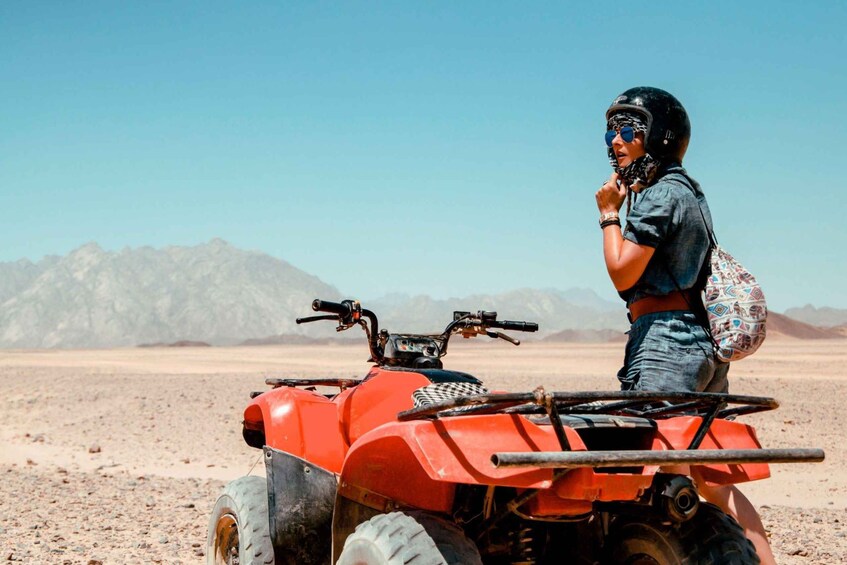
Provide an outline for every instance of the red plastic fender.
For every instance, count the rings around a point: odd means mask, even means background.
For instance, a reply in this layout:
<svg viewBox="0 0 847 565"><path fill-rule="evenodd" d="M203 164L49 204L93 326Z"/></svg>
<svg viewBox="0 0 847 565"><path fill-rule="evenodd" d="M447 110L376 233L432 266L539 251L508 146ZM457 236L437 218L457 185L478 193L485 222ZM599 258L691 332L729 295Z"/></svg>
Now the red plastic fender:
<svg viewBox="0 0 847 565"><path fill-rule="evenodd" d="M552 469L533 469L495 468L490 459L494 451L556 451L560 448L552 426L537 426L519 415L498 414L388 423L367 433L351 446L341 474L340 493L359 502L366 495L437 512L448 512L452 507L454 487L456 483L536 488L551 487L553 473ZM566 428L565 432L572 449L585 450L584 445L575 431Z"/></svg>
<svg viewBox="0 0 847 565"><path fill-rule="evenodd" d="M347 449L338 417L337 404L323 396L314 392L291 387L280 387L257 396L246 408L244 414L244 427L248 430L264 431L266 445L302 458L334 473L340 473Z"/></svg>
<svg viewBox="0 0 847 565"><path fill-rule="evenodd" d="M347 443L352 445L364 434L388 422L395 422L399 412L413 408L414 404L412 396L414 390L432 384L424 375L411 371L393 370L377 367L373 367L363 382L339 395L336 399L338 406L338 419L341 423Z"/></svg>
<svg viewBox="0 0 847 565"><path fill-rule="evenodd" d="M344 496L367 504L368 497L375 507L389 503L407 505L438 512L448 512L452 507L455 483L548 489L553 487L549 494L540 496L534 508L540 514L575 514L586 510L578 501L635 499L650 485L658 467L645 467L637 474L596 472L591 469L580 469L568 474L552 485L552 469L495 468L489 459L494 452L557 451L561 449L552 426L538 426L518 415L498 414L388 423L362 436L349 450L341 475L341 491ZM716 420L701 444L702 449L751 449L760 447L752 427L735 422ZM697 417L681 417L659 421L659 429L652 446L654 450L686 449L702 420ZM690 468L710 484L726 484L755 480L767 476L769 466L761 464L749 465L703 465ZM571 450L582 451L586 448L575 430L564 428Z"/></svg>
<svg viewBox="0 0 847 565"><path fill-rule="evenodd" d="M757 449L761 447L754 428L741 422L715 419L698 449ZM691 465L691 472L696 474L710 486L726 485L763 479L771 476L769 465L765 463L730 465ZM691 416L689 417L679 417L658 421L658 432L654 440L653 449L687 449L702 421L701 417Z"/></svg>

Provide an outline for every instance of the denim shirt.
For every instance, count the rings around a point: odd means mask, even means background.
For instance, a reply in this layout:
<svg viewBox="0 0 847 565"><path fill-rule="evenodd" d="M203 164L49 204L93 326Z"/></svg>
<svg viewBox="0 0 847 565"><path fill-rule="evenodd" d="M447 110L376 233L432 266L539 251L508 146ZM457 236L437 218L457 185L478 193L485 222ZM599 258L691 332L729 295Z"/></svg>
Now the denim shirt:
<svg viewBox="0 0 847 565"><path fill-rule="evenodd" d="M710 246L709 234L712 230L712 221L707 202L699 184L688 176L684 168L675 164L665 168L657 182L638 193L626 219L624 238L637 244L652 247L656 250L640 279L633 287L619 293L628 305L646 296L665 295L677 290L686 290L696 286Z"/></svg>

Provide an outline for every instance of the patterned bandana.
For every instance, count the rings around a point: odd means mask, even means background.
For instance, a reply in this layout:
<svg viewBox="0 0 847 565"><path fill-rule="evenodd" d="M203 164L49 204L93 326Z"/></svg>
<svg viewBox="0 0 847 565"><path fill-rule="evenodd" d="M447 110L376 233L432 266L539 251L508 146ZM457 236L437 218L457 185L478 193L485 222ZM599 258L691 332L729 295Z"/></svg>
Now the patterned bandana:
<svg viewBox="0 0 847 565"><path fill-rule="evenodd" d="M610 130L618 130L623 127L628 126L632 127L636 132L640 132L646 134L647 130L647 125L644 121L644 117L639 114L634 112L621 111L612 115L607 122L607 128Z"/></svg>
<svg viewBox="0 0 847 565"><path fill-rule="evenodd" d="M619 167L614 153L614 149L610 147L607 152L612 169L619 173L623 181L630 186L637 185L647 186L652 182L658 168L658 162L648 154L635 160L624 168ZM647 134L647 125L640 114L633 112L622 111L614 114L608 119L607 130L618 130L623 127L630 126L638 133Z"/></svg>

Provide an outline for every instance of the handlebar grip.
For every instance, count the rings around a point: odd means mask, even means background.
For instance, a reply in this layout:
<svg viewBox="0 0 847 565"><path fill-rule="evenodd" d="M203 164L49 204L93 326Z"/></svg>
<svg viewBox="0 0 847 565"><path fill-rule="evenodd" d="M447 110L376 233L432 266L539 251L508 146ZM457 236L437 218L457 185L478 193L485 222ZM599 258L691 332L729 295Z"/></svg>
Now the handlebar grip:
<svg viewBox="0 0 847 565"><path fill-rule="evenodd" d="M341 316L348 316L351 312L350 304L338 303L317 299L315 299L312 304L312 310L319 312L327 312Z"/></svg>
<svg viewBox="0 0 847 565"><path fill-rule="evenodd" d="M513 321L500 321L496 323L497 327L505 330L529 332L534 332L538 331L538 324L533 322Z"/></svg>

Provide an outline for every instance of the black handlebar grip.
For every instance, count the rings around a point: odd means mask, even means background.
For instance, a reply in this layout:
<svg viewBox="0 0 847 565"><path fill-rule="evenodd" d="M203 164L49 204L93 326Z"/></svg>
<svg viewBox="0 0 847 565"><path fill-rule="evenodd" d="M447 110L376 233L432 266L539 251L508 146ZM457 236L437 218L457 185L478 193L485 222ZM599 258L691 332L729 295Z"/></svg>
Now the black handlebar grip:
<svg viewBox="0 0 847 565"><path fill-rule="evenodd" d="M327 312L341 316L347 316L352 312L349 304L331 302L318 299L315 299L312 304L312 310L320 312Z"/></svg>
<svg viewBox="0 0 847 565"><path fill-rule="evenodd" d="M497 327L506 330L528 332L534 332L538 330L538 324L533 322L513 321L497 321Z"/></svg>

